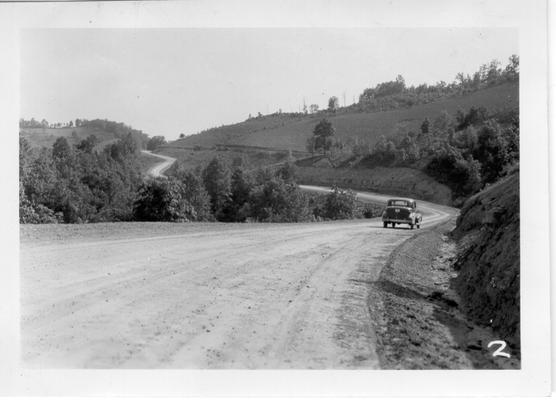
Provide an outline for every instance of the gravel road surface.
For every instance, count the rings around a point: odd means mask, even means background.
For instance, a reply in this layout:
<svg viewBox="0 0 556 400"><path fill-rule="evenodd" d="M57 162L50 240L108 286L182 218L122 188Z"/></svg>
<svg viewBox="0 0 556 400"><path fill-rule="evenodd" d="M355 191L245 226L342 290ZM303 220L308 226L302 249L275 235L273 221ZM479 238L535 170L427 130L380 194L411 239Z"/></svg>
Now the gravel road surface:
<svg viewBox="0 0 556 400"><path fill-rule="evenodd" d="M149 170L147 174L153 177L162 177L164 172L177 160L171 157L153 153L150 151L142 150L143 153L146 153L164 160L164 161L159 164L157 164L151 168Z"/></svg>
<svg viewBox="0 0 556 400"><path fill-rule="evenodd" d="M168 224L168 233L161 234L161 224L153 224L153 234L148 236L149 224L145 224L135 233L137 225L113 224L131 227L121 237L95 235L95 230L106 230L106 224L80 225L81 235L74 234L75 227L60 225L21 227L22 357L25 365L35 367L100 368L379 368L367 302L370 281L376 280L387 257L394 248L420 231L405 229L383 229L380 219L322 223L276 224ZM449 208L423 204L426 215L421 229L428 229L448 218L452 212ZM359 197L380 202L383 196L363 193ZM306 186L305 190L327 190ZM64 229L71 233L64 241Z"/></svg>

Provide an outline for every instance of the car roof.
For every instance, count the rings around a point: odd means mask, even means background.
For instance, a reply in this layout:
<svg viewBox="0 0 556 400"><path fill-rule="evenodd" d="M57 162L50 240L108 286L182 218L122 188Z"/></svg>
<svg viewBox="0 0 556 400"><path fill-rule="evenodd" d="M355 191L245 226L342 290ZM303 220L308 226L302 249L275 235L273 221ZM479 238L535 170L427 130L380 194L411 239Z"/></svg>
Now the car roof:
<svg viewBox="0 0 556 400"><path fill-rule="evenodd" d="M393 201L401 201L414 202L414 200L409 198L391 198L393 199L389 199L388 202Z"/></svg>

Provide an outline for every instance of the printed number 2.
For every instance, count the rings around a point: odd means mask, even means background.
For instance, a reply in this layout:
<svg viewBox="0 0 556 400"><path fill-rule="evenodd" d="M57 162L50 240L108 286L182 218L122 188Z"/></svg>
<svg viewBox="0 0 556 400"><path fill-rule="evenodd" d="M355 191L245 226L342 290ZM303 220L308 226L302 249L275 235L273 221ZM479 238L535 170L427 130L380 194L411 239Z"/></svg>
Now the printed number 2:
<svg viewBox="0 0 556 400"><path fill-rule="evenodd" d="M510 354L502 351L506 348L506 342L501 340L496 340L494 341L493 341L488 344L488 348L489 348L494 345L499 345L500 347L491 355L494 357L498 356L502 356L507 358L511 358Z"/></svg>

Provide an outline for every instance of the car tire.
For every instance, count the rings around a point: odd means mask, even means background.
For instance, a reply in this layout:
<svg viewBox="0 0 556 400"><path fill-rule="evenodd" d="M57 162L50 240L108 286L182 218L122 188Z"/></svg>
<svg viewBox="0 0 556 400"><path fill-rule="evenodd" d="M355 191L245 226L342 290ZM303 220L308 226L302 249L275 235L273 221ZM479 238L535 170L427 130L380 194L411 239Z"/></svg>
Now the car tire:
<svg viewBox="0 0 556 400"><path fill-rule="evenodd" d="M395 228L396 224L397 223L392 222L392 228Z"/></svg>
<svg viewBox="0 0 556 400"><path fill-rule="evenodd" d="M416 225L417 229L420 229L420 224L418 224Z"/></svg>
<svg viewBox="0 0 556 400"><path fill-rule="evenodd" d="M410 229L414 229L414 224L410 223L410 225L409 223Z"/></svg>
<svg viewBox="0 0 556 400"><path fill-rule="evenodd" d="M383 222L383 227L386 228L387 228L388 224L387 222Z"/></svg>

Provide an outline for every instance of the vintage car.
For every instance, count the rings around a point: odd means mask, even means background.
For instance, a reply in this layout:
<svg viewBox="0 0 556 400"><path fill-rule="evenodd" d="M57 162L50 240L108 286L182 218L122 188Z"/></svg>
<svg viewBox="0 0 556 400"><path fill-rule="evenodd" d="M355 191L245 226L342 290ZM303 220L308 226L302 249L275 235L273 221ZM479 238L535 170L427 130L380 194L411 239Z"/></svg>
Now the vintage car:
<svg viewBox="0 0 556 400"><path fill-rule="evenodd" d="M411 229L415 226L419 229L422 219L422 215L417 209L416 202L411 199L389 199L387 205L382 214L383 225L385 229L390 222L393 228L398 224L408 224Z"/></svg>

